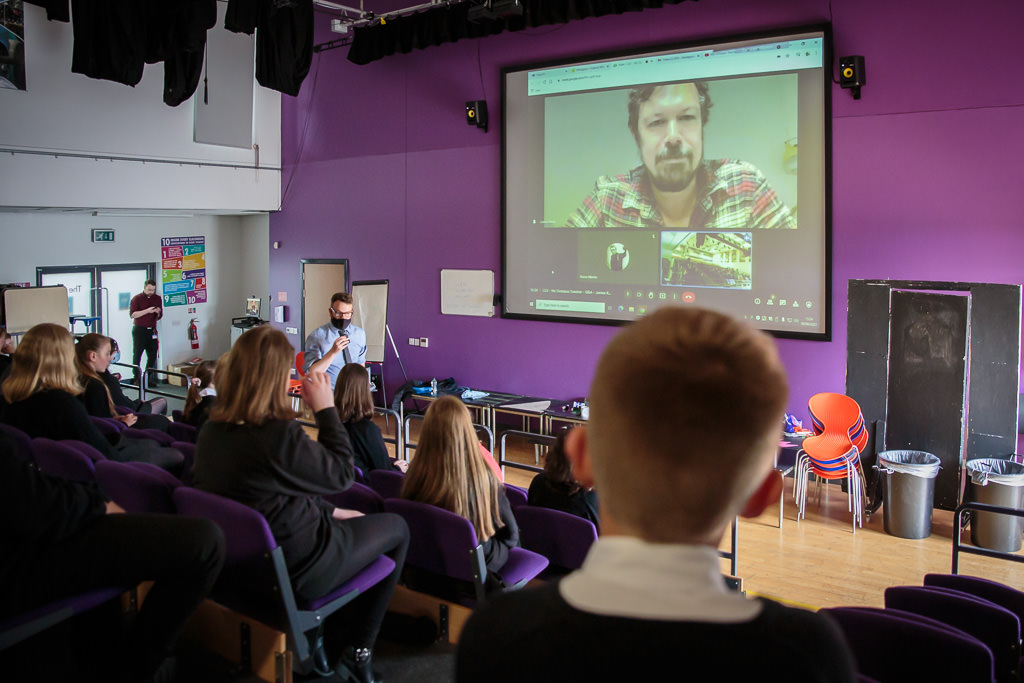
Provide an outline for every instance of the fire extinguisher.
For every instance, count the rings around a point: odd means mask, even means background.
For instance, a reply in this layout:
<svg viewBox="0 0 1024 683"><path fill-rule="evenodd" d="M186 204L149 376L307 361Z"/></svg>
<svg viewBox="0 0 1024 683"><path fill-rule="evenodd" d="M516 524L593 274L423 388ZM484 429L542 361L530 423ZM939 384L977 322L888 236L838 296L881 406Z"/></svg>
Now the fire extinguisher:
<svg viewBox="0 0 1024 683"><path fill-rule="evenodd" d="M197 318L190 319L190 324L188 328L188 337L191 343L191 347L194 351L199 349L199 338L197 324L196 326Z"/></svg>

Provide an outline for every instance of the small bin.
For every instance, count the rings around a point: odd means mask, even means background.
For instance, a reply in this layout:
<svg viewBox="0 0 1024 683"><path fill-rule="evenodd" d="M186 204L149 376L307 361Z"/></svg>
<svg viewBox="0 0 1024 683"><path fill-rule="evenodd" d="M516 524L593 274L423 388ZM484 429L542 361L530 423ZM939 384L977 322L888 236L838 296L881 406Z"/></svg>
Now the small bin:
<svg viewBox="0 0 1024 683"><path fill-rule="evenodd" d="M884 478L883 514L885 531L891 535L909 539L919 539L930 536L934 494L934 483L940 467L940 458L927 452L912 450L892 450L878 453L878 463L875 467Z"/></svg>
<svg viewBox="0 0 1024 683"><path fill-rule="evenodd" d="M982 458L968 461L966 465L970 481L969 494L972 501L1009 508L1024 509L1024 465L1003 459L993 458ZM971 511L971 540L974 545L988 549L1006 552L1016 552L1021 549L1024 530L1024 518L996 513Z"/></svg>

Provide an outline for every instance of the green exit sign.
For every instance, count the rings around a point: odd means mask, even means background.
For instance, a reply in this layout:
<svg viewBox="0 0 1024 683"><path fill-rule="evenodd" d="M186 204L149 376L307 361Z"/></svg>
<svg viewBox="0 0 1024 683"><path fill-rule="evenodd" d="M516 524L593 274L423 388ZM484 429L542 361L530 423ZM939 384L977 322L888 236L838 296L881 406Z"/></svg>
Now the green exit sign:
<svg viewBox="0 0 1024 683"><path fill-rule="evenodd" d="M92 232L92 242L115 242L115 230L93 229Z"/></svg>

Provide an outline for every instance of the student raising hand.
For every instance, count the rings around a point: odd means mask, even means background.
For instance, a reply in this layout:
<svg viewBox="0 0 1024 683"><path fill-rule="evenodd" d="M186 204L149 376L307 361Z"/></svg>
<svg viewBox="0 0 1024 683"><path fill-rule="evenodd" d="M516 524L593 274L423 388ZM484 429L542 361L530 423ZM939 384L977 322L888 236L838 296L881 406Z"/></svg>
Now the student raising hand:
<svg viewBox="0 0 1024 683"><path fill-rule="evenodd" d="M317 371L312 371L307 374L302 383L301 396L306 405L315 413L321 410L334 407L334 394L329 377L325 372Z"/></svg>

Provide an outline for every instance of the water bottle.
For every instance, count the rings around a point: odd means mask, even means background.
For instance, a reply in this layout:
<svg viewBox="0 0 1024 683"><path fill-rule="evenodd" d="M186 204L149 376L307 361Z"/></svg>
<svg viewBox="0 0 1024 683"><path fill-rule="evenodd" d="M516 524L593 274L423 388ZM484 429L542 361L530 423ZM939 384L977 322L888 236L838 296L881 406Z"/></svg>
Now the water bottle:
<svg viewBox="0 0 1024 683"><path fill-rule="evenodd" d="M436 378L431 379L431 396L437 396L437 392L438 384Z"/></svg>

